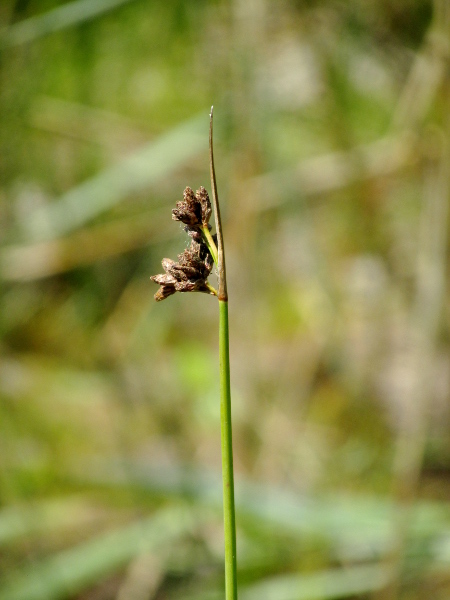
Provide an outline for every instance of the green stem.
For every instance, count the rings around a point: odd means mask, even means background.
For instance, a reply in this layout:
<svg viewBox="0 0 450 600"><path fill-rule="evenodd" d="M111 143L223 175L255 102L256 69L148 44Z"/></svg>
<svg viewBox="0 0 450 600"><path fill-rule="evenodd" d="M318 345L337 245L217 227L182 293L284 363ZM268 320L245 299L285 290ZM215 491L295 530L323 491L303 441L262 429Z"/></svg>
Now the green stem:
<svg viewBox="0 0 450 600"><path fill-rule="evenodd" d="M207 245L212 257L215 264L218 265L218 251L210 232L207 226L201 228L201 231L205 239L205 241Z"/></svg>
<svg viewBox="0 0 450 600"><path fill-rule="evenodd" d="M223 495L224 528L225 548L225 600L237 600L236 538L234 490L231 407L230 378L229 345L228 308L228 301L219 300L219 344L220 366L221 414L221 438L222 460Z"/></svg>
<svg viewBox="0 0 450 600"><path fill-rule="evenodd" d="M237 600L237 575L234 488L232 434L229 348L228 301L223 236L214 165L213 146L213 107L211 107L209 140L211 184L217 239L217 247L212 243L216 251L219 286L218 290L219 310L219 344L220 366L221 426L222 471L223 487L223 503L225 550L225 600Z"/></svg>
<svg viewBox="0 0 450 600"><path fill-rule="evenodd" d="M218 296L218 293L216 289L207 282L206 281L206 286L208 289L210 294L213 295Z"/></svg>

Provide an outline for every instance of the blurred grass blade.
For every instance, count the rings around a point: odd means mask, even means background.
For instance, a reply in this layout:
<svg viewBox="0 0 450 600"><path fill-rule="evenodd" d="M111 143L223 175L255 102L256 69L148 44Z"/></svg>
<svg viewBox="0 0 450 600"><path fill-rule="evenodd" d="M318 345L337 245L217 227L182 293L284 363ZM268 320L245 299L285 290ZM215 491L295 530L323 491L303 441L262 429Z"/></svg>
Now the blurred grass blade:
<svg viewBox="0 0 450 600"><path fill-rule="evenodd" d="M14 543L19 538L45 534L66 529L80 527L93 519L95 511L88 503L79 498L68 498L48 500L24 506L7 507L0 511L0 546L10 543Z"/></svg>
<svg viewBox="0 0 450 600"><path fill-rule="evenodd" d="M207 133L205 129L205 119L203 114L184 122L150 143L117 165L111 167L67 192L56 202L35 211L27 221L31 238L36 241L57 237L75 229L118 203L131 193L141 190L153 183L164 178L207 147Z"/></svg>
<svg viewBox="0 0 450 600"><path fill-rule="evenodd" d="M105 576L124 566L137 555L154 550L164 544L173 543L176 538L191 530L197 521L192 512L178 507L167 509L145 520L134 523L123 528L103 535L22 570L0 582L0 600L54 600L73 596Z"/></svg>
<svg viewBox="0 0 450 600"><path fill-rule="evenodd" d="M80 229L71 234L55 240L36 242L29 244L7 246L0 249L0 278L9 281L28 281L57 274L132 250L157 242L173 234L169 229L171 223L167 218L167 209L148 211Z"/></svg>
<svg viewBox="0 0 450 600"><path fill-rule="evenodd" d="M292 574L277 576L261 580L257 583L242 586L240 593L240 600L335 600L365 595L382 589L388 582L390 575L386 566L371 564L344 568L329 569L309 574ZM223 593L211 590L211 591L184 596L184 600L221 600Z"/></svg>
<svg viewBox="0 0 450 600"><path fill-rule="evenodd" d="M272 578L249 587L241 595L243 600L330 600L350 597L357 594L364 594L378 590L385 586L389 578L389 572L385 567L377 565L352 567L347 569L336 569L323 571L315 574L303 575L290 575Z"/></svg>
<svg viewBox="0 0 450 600"><path fill-rule="evenodd" d="M41 15L34 16L13 25L4 33L3 41L4 45L15 46L27 43L53 32L69 27L96 17L123 4L133 0L77 0L65 4Z"/></svg>
<svg viewBox="0 0 450 600"><path fill-rule="evenodd" d="M256 520L265 528L282 528L294 536L303 535L317 536L340 548L345 548L348 557L360 559L371 558L375 552L382 556L392 545L392 515L397 508L389 499L373 496L334 495L313 498L293 493L288 490L240 480L236 486L236 503L243 523L246 519ZM200 472L185 468L159 469L127 464L125 484L158 495L193 498L200 504L221 508L220 480L217 474ZM411 517L410 539L421 540L449 535L450 523L447 503L421 501L415 504ZM119 468L101 462L92 472L88 480L115 486L120 485L122 478ZM83 468L83 480L89 471Z"/></svg>

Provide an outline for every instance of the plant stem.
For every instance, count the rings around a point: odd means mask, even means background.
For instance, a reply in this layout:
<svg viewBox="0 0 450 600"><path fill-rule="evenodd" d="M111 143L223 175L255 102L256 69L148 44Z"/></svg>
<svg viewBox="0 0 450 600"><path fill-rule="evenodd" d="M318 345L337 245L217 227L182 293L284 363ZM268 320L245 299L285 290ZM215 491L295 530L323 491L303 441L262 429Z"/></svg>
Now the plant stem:
<svg viewBox="0 0 450 600"><path fill-rule="evenodd" d="M206 281L206 285L208 289L210 294L213 295L217 296L218 294L217 290L207 282Z"/></svg>
<svg viewBox="0 0 450 600"><path fill-rule="evenodd" d="M214 263L218 266L218 253L217 248L212 237L208 227L202 227L201 230L204 237L206 243L213 259Z"/></svg>
<svg viewBox="0 0 450 600"><path fill-rule="evenodd" d="M234 488L232 435L231 406L230 379L229 346L228 307L228 301L219 300L219 340L221 411L221 440L222 462L223 496L225 551L225 600L237 600L237 595L236 536L235 517Z"/></svg>
<svg viewBox="0 0 450 600"><path fill-rule="evenodd" d="M225 546L225 600L237 600L237 575L236 542L234 487L232 437L230 374L229 347L228 302L223 236L214 165L213 148L213 110L211 106L209 140L211 181L217 240L217 264L219 283L218 291L219 309L219 345L220 367L221 423L221 441L222 463L223 496L224 532ZM211 245L215 250L215 244L211 238Z"/></svg>

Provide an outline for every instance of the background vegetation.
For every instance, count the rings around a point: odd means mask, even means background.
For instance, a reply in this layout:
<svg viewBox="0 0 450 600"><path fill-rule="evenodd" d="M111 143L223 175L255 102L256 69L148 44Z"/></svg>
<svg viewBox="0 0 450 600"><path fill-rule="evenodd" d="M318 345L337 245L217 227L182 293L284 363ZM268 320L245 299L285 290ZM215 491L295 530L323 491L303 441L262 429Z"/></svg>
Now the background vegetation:
<svg viewBox="0 0 450 600"><path fill-rule="evenodd" d="M0 6L0 175L0 351L0 600L174 600L222 598L223 584L216 302L205 294L177 295L155 305L149 276L160 271L161 257L175 258L187 242L170 212L186 185L209 187L207 148L209 105L215 105L216 163L226 236L229 283L240 593L242 600L409 599L450 598L450 506L448 233L450 92L450 8L447 0L214 0L71 0L3 0Z"/></svg>

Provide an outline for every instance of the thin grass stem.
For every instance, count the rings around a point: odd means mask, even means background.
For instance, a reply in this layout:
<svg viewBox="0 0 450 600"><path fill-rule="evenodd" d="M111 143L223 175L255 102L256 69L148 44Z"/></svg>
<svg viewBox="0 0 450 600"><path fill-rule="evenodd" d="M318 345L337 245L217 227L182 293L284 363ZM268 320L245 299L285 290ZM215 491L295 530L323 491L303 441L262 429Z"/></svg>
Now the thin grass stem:
<svg viewBox="0 0 450 600"><path fill-rule="evenodd" d="M219 300L219 345L220 367L221 415L221 440L222 462L223 494L224 527L225 547L225 600L237 600L237 576L236 541L233 460L231 406L230 379L229 344L228 309L228 301Z"/></svg>
<svg viewBox="0 0 450 600"><path fill-rule="evenodd" d="M224 529L225 551L225 600L237 600L237 573L236 540L234 487L232 436L230 374L229 345L228 302L223 236L215 173L213 151L213 108L211 108L209 141L211 182L217 239L217 264L219 283L218 293L219 305L219 352L220 360L221 436ZM215 249L215 245L211 238L212 243Z"/></svg>

